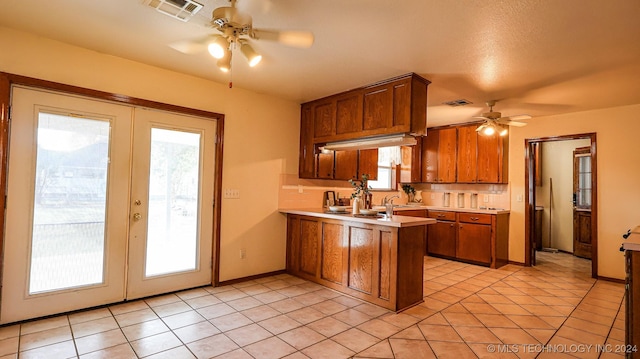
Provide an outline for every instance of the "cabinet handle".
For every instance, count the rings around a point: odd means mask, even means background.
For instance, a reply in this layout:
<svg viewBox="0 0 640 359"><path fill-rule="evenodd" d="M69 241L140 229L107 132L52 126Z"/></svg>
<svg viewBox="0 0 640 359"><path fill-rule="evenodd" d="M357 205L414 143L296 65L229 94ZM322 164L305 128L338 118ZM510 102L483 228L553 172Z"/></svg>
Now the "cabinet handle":
<svg viewBox="0 0 640 359"><path fill-rule="evenodd" d="M477 221L481 218L477 217L471 217L469 218L473 221Z"/></svg>
<svg viewBox="0 0 640 359"><path fill-rule="evenodd" d="M454 226L453 222L451 225L450 223L450 227L454 227Z"/></svg>
<svg viewBox="0 0 640 359"><path fill-rule="evenodd" d="M445 217L445 215L443 214L438 214L437 217L440 218Z"/></svg>

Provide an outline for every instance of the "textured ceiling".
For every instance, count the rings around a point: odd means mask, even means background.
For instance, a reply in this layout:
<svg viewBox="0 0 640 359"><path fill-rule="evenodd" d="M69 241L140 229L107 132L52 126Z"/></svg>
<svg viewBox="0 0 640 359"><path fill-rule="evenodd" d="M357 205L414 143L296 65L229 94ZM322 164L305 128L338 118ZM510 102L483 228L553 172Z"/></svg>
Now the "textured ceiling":
<svg viewBox="0 0 640 359"><path fill-rule="evenodd" d="M524 113L539 116L640 103L640 0L480 0L476 1L410 0L399 1L383 0L238 0L238 7L252 15L254 27L268 29L305 29L315 33L315 44L309 49L301 50L265 41L252 41L253 47L263 55L263 62L251 69L239 54L233 58L233 85L289 99L300 103L410 72L415 72L430 80L428 107L429 126L471 121L471 117L486 111L485 100L499 99L496 109L506 116ZM231 79L216 68L214 59L206 53L185 55L166 45L181 40L201 37L214 31L204 25L216 7L229 5L228 0L200 0L206 7L187 24L171 18L143 5L143 0L3 0L0 25L25 31L89 49L224 83ZM472 105L454 108L441 103L461 98L471 101Z"/></svg>

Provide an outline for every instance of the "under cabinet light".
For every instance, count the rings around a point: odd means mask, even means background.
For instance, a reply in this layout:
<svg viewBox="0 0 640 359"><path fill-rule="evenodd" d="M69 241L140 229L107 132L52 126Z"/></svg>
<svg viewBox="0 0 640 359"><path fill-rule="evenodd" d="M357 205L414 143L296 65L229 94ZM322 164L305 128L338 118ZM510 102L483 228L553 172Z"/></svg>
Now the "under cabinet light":
<svg viewBox="0 0 640 359"><path fill-rule="evenodd" d="M373 138L353 140L328 143L322 147L327 150L347 150L370 149L395 146L413 146L417 144L417 140L413 136L402 134L398 135Z"/></svg>

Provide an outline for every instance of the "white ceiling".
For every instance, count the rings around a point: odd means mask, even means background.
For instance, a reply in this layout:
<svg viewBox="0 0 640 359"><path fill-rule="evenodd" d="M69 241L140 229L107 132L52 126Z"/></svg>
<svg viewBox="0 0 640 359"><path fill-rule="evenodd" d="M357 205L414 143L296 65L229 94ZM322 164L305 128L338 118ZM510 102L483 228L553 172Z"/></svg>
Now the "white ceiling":
<svg viewBox="0 0 640 359"><path fill-rule="evenodd" d="M265 41L252 41L253 47L263 55L263 62L251 69L239 54L234 56L232 76L234 87L240 87L293 100L300 103L410 72L414 72L430 80L428 107L429 126L471 121L471 117L486 111L485 100L500 100L494 109L506 115L524 114L539 116L640 103L640 0L341 0L238 0L238 8L252 14L254 27L265 29L310 30L315 34L315 43L309 50L296 49ZM0 12L0 25L25 31L85 48L224 83L231 79L217 69L215 60L206 53L188 55L178 52L166 45L176 41L200 37L216 31L204 26L215 8L229 5L228 0L199 0L206 7L188 23L173 19L144 5L142 0L3 0ZM472 101L472 105L453 108L441 103L462 98Z"/></svg>

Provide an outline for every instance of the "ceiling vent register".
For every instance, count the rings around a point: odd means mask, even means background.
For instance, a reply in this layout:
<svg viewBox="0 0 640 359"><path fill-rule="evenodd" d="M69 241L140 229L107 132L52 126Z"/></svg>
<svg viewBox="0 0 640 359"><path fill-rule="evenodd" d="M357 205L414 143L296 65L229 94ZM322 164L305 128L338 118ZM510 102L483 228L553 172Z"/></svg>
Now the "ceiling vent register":
<svg viewBox="0 0 640 359"><path fill-rule="evenodd" d="M465 99L458 99L456 100L445 102L442 104L448 105L454 107L462 106L470 104L472 104L473 103Z"/></svg>
<svg viewBox="0 0 640 359"><path fill-rule="evenodd" d="M186 22L194 15L203 8L202 4L189 0L145 0L145 4L164 14L179 20Z"/></svg>

